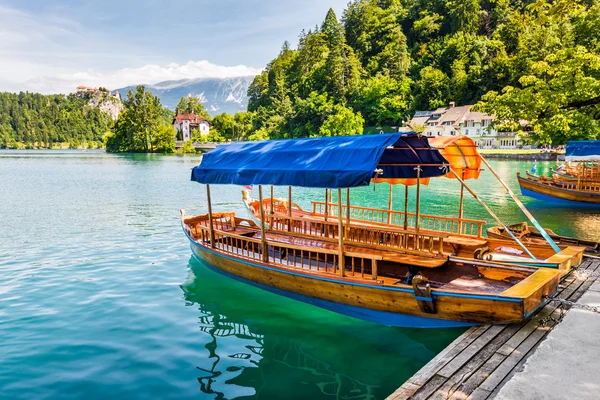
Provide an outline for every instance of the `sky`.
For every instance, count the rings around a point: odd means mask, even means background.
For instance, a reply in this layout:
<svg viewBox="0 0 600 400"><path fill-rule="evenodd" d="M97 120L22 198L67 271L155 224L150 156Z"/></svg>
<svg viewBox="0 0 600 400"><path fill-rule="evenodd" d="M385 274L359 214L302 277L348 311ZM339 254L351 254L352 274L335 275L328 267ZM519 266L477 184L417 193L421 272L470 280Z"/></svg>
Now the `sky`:
<svg viewBox="0 0 600 400"><path fill-rule="evenodd" d="M65 93L74 91L77 85L102 86L112 89L135 84L150 84L173 79L240 76L257 74L276 56L285 40L296 46L300 32L321 24L329 8L333 8L339 19L348 0L85 0L0 0L0 91L28 91L46 93Z"/></svg>

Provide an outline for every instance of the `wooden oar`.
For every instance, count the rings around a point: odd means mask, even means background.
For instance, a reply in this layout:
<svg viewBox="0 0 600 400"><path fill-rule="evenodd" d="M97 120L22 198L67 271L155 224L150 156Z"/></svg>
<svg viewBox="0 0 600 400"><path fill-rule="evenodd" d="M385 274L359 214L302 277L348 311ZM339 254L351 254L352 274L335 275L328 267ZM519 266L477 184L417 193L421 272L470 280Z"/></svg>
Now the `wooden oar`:
<svg viewBox="0 0 600 400"><path fill-rule="evenodd" d="M450 169L451 172L455 177L471 194L486 210L496 221L499 225L503 226L506 231L520 246L534 261L536 258L527 248L512 232L493 212L478 196L458 175L453 169Z"/></svg>

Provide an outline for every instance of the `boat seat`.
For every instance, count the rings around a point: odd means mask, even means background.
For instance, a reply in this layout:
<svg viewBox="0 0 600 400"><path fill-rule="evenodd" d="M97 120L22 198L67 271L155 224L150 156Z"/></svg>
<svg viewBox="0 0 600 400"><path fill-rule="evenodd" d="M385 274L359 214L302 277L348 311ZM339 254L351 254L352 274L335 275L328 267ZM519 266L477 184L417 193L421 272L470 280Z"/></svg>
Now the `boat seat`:
<svg viewBox="0 0 600 400"><path fill-rule="evenodd" d="M456 245L472 247L479 247L484 246L488 244L488 240L484 238L478 239L480 238L472 238L461 236L448 236L444 241L449 244Z"/></svg>
<svg viewBox="0 0 600 400"><path fill-rule="evenodd" d="M408 254L386 254L382 252L382 260L389 261L402 264L411 265L424 268L438 268L443 266L447 263L447 258L442 258L438 257L434 258L430 257L424 257L416 255Z"/></svg>

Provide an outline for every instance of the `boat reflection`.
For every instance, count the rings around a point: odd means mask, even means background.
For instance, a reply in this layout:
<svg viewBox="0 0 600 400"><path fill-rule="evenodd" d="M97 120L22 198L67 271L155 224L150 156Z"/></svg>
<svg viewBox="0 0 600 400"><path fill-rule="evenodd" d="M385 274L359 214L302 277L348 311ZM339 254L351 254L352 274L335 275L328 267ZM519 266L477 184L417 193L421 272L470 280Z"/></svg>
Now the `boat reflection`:
<svg viewBox="0 0 600 400"><path fill-rule="evenodd" d="M225 399L255 397L262 398L303 398L372 399L384 397L430 359L448 342L461 333L452 329L437 349L431 349L412 335L422 339L423 331L406 334L406 330L381 326L342 316L279 297L224 277L192 259L188 279L182 287L187 305L199 308L199 328L206 336L206 357L196 361L198 365L200 390L216 399ZM317 322L310 325L312 318Z"/></svg>

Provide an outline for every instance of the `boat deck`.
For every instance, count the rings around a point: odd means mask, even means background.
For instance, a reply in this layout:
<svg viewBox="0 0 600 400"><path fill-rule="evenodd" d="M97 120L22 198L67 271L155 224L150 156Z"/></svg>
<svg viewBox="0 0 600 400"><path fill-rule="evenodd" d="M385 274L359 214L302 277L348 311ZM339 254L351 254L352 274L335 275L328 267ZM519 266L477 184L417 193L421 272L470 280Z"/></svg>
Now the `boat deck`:
<svg viewBox="0 0 600 400"><path fill-rule="evenodd" d="M501 388L524 363L538 345L554 327L564 310L555 303L549 303L530 319L521 323L508 325L487 325L470 328L389 396L387 400L414 399L465 399L480 400L494 398ZM600 271L600 259L585 258L581 265L561 282L557 297L566 300L577 301L596 279L590 272Z"/></svg>

